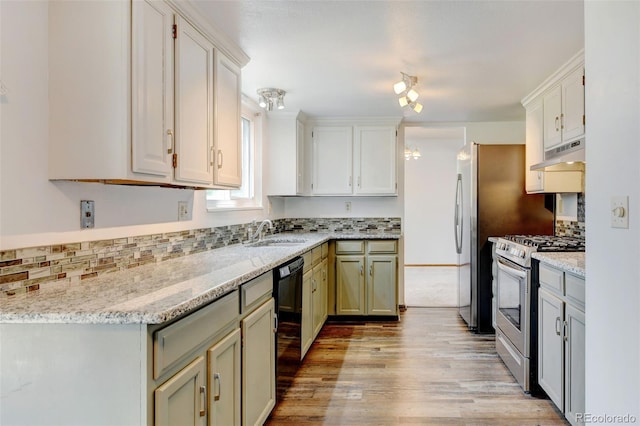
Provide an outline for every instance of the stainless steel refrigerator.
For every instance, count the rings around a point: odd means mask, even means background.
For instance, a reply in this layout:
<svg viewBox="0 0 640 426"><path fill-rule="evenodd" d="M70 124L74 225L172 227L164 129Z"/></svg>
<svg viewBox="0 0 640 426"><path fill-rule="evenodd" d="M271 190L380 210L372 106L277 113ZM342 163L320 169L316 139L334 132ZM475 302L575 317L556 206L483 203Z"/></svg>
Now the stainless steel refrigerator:
<svg viewBox="0 0 640 426"><path fill-rule="evenodd" d="M552 200L545 208L545 194L525 194L525 145L493 145L477 144L472 142L467 144L458 152L455 212L454 216L456 248L458 256L459 313L471 330L481 333L492 333L492 261L491 244L487 238L515 234L540 235L554 235L554 220Z"/></svg>

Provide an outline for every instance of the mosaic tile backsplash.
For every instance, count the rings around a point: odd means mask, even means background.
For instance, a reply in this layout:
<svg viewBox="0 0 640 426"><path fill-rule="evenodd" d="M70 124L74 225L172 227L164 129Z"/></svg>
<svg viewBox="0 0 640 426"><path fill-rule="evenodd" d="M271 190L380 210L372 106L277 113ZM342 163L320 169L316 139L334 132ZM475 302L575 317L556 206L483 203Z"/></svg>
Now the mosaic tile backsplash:
<svg viewBox="0 0 640 426"><path fill-rule="evenodd" d="M556 225L555 234L558 236L568 236L585 238L586 234L585 225L585 193L580 193L577 198L577 221L556 220Z"/></svg>
<svg viewBox="0 0 640 426"><path fill-rule="evenodd" d="M92 241L0 251L0 297L8 297L21 293L37 290L50 283L71 282L87 279L100 275L196 253L239 243L247 239L248 229L253 227L252 223L159 234L136 236L106 240ZM401 218L332 218L330 219L280 219L274 221L274 228L266 233L295 232L312 232L327 233L332 232L370 234L381 233L401 233Z"/></svg>

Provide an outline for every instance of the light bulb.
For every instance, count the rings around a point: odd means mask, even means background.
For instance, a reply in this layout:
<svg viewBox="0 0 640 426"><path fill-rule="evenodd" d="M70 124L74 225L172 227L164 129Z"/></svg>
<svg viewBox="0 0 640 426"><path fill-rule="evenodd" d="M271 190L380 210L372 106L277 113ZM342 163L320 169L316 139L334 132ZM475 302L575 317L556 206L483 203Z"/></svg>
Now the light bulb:
<svg viewBox="0 0 640 426"><path fill-rule="evenodd" d="M279 96L277 100L277 109L281 110L284 109L284 105L283 98L282 96Z"/></svg>
<svg viewBox="0 0 640 426"><path fill-rule="evenodd" d="M417 148L412 152L411 156L412 154L413 159L417 160L418 159L421 157L421 154Z"/></svg>
<svg viewBox="0 0 640 426"><path fill-rule="evenodd" d="M399 101L400 106L403 107L407 106L409 102L406 96L401 96L403 97L400 97L398 101Z"/></svg>
<svg viewBox="0 0 640 426"><path fill-rule="evenodd" d="M420 113L421 112L423 108L422 104L415 102L412 107L413 109L416 113Z"/></svg>
<svg viewBox="0 0 640 426"><path fill-rule="evenodd" d="M410 89L407 94L407 96L411 102L415 102L419 95L414 89Z"/></svg>
<svg viewBox="0 0 640 426"><path fill-rule="evenodd" d="M263 108L264 108L268 105L267 104L265 97L262 95L260 95L259 98L259 106Z"/></svg>
<svg viewBox="0 0 640 426"><path fill-rule="evenodd" d="M404 83L404 80L396 83L395 83L393 87L396 94L399 94L406 90L407 87L405 81Z"/></svg>

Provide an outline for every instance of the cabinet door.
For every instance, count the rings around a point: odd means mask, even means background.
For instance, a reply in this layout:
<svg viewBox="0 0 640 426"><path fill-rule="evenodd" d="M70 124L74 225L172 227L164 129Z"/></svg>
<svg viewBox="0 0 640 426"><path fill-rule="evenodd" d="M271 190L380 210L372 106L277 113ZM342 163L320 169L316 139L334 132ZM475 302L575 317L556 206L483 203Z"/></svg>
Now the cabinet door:
<svg viewBox="0 0 640 426"><path fill-rule="evenodd" d="M544 190L544 173L541 171L531 171L529 166L542 162L544 158L543 121L544 121L542 101L538 100L528 105L526 109L526 140L525 183L527 193L534 193Z"/></svg>
<svg viewBox="0 0 640 426"><path fill-rule="evenodd" d="M144 0L132 2L132 121L132 168L134 172L170 177L172 173L173 134L174 118L173 80L174 52L173 34L174 12L165 2Z"/></svg>
<svg viewBox="0 0 640 426"><path fill-rule="evenodd" d="M242 320L242 337L243 341L242 354L242 425L262 425L275 405L276 388L275 383L275 319L274 300L270 299Z"/></svg>
<svg viewBox="0 0 640 426"><path fill-rule="evenodd" d="M355 187L355 193L362 195L395 195L397 191L396 165L397 161L396 138L396 128L389 126L372 126L370 127L356 127L355 134L354 154L355 158L354 173L356 182Z"/></svg>
<svg viewBox="0 0 640 426"><path fill-rule="evenodd" d="M313 340L313 310L314 306L313 299L314 287L312 270L307 271L309 272L304 273L302 287L302 307L301 330L301 358L303 358L311 345Z"/></svg>
<svg viewBox="0 0 640 426"><path fill-rule="evenodd" d="M296 120L296 194L302 195L304 191L304 163L305 159L304 138L304 124L300 120Z"/></svg>
<svg viewBox="0 0 640 426"><path fill-rule="evenodd" d="M242 183L242 154L241 131L241 104L240 100L241 86L241 77L240 68L232 62L220 52L216 51L215 56L216 60L215 73L215 139L216 155L214 173L214 184L219 185L239 188Z"/></svg>
<svg viewBox="0 0 640 426"><path fill-rule="evenodd" d="M353 146L352 127L315 127L313 131L313 171L312 194L317 195L347 195L352 194L353 175L352 170Z"/></svg>
<svg viewBox="0 0 640 426"><path fill-rule="evenodd" d="M544 149L547 150L561 143L562 142L561 121L561 115L562 101L561 103L562 87L557 85L543 96L544 123L543 127L544 131Z"/></svg>
<svg viewBox="0 0 640 426"><path fill-rule="evenodd" d="M209 409L208 426L241 425L241 345L240 330L237 329L208 350L208 379L209 399L208 403Z"/></svg>
<svg viewBox="0 0 640 426"><path fill-rule="evenodd" d="M584 119L584 86L583 81L584 72L583 68L579 68L568 76L562 83L562 139L566 141L582 136L585 132Z"/></svg>
<svg viewBox="0 0 640 426"><path fill-rule="evenodd" d="M544 389L550 398L562 412L563 409L563 388L564 382L562 325L564 316L563 311L563 302L546 290L541 288L539 294L539 336L538 359L538 377L540 386Z"/></svg>
<svg viewBox="0 0 640 426"><path fill-rule="evenodd" d="M327 260L325 259L320 264L313 268L313 276L312 280L313 286L313 336L314 340L319 333L324 323L327 316L327 275L326 271L327 267Z"/></svg>
<svg viewBox="0 0 640 426"><path fill-rule="evenodd" d="M585 413L585 313L567 303L565 315L567 326L567 332L565 344L565 405L564 409L565 415L573 425L579 424L576 418L576 413Z"/></svg>
<svg viewBox="0 0 640 426"><path fill-rule="evenodd" d="M366 314L366 295L364 269L364 256L336 256L336 315L362 315Z"/></svg>
<svg viewBox="0 0 640 426"><path fill-rule="evenodd" d="M213 116L212 112L213 100L213 45L199 32L183 19L176 16L177 31L175 69L175 180L182 182L197 183L205 185L211 185L213 180L212 161Z"/></svg>
<svg viewBox="0 0 640 426"><path fill-rule="evenodd" d="M397 256L367 256L367 268L368 272L367 283L367 314L372 315L397 315L396 290Z"/></svg>
<svg viewBox="0 0 640 426"><path fill-rule="evenodd" d="M206 412L205 362L204 357L199 357L156 389L154 393L155 401L155 426L189 425L205 426Z"/></svg>

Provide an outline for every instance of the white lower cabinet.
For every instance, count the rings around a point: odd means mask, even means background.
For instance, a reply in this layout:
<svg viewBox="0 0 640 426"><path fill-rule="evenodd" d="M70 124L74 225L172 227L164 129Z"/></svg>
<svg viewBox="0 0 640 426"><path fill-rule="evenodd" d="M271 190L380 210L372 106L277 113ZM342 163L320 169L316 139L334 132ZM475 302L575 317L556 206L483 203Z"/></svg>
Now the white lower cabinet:
<svg viewBox="0 0 640 426"><path fill-rule="evenodd" d="M270 414L275 405L276 395L275 360L275 307L273 298L271 298L244 318L241 323L243 344L242 349L242 425L262 425Z"/></svg>
<svg viewBox="0 0 640 426"><path fill-rule="evenodd" d="M336 315L375 315L394 316L398 315L397 306L397 248L396 241L366 241L357 240L353 241L336 241Z"/></svg>
<svg viewBox="0 0 640 426"><path fill-rule="evenodd" d="M206 364L203 357L199 357L155 390L155 426L185 425L204 426L206 418Z"/></svg>
<svg viewBox="0 0 640 426"><path fill-rule="evenodd" d="M539 267L540 290L538 297L539 310L538 373L539 384L556 406L561 410L572 425L584 424L578 419L577 414L585 412L585 310L584 299L585 279L541 263Z"/></svg>
<svg viewBox="0 0 640 426"><path fill-rule="evenodd" d="M241 332L237 329L207 351L208 372L207 383L209 391L208 395L209 417L208 425L218 425L222 426L241 425Z"/></svg>
<svg viewBox="0 0 640 426"><path fill-rule="evenodd" d="M305 261L302 289L301 347L301 358L305 358L304 357L322 328L328 316L328 243L324 243L304 255Z"/></svg>

